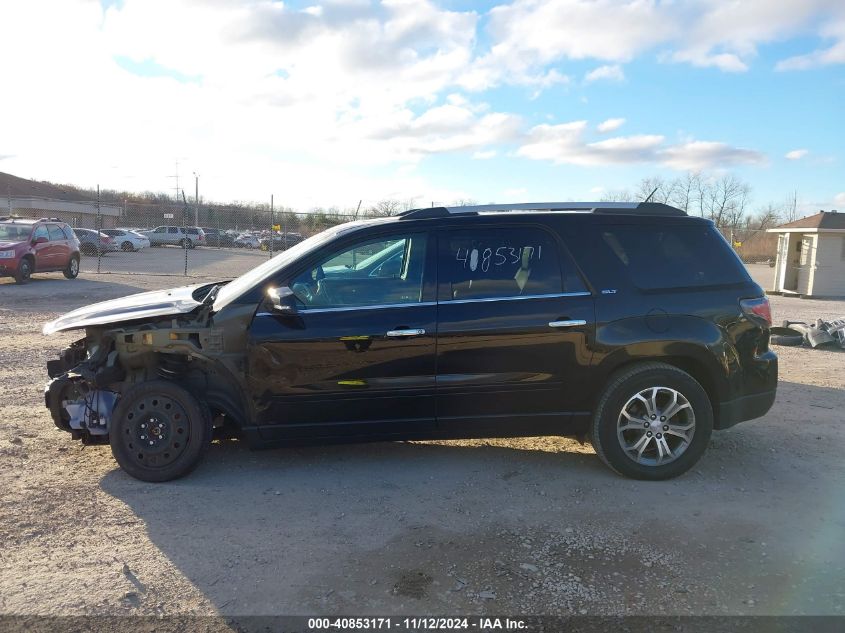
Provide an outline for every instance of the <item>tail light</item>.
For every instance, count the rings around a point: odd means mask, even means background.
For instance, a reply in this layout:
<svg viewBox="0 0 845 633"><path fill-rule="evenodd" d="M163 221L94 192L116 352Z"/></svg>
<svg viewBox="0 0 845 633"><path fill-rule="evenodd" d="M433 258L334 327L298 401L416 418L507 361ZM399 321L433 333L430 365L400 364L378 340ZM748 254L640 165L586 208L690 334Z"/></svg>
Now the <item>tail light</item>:
<svg viewBox="0 0 845 633"><path fill-rule="evenodd" d="M744 314L760 318L766 321L766 322L770 327L772 323L772 317L770 304L768 298L764 296L764 297L749 299L744 299L740 301L740 305Z"/></svg>

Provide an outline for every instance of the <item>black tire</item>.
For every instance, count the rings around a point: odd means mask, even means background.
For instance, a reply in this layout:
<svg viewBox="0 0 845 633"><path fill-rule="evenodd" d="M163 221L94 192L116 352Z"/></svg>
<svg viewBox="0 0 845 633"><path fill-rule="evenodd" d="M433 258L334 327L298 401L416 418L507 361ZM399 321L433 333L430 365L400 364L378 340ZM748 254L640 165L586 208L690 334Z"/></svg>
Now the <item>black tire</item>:
<svg viewBox="0 0 845 633"><path fill-rule="evenodd" d="M644 362L621 370L612 376L595 410L591 428L591 442L598 456L614 471L626 477L645 480L664 480L676 477L689 470L700 458L706 449L713 429L713 414L711 402L704 388L689 374L671 365L655 362ZM619 421L624 407L640 393L656 387L675 391L685 398L694 417L691 440L687 442L668 432L662 442L675 442L679 455L667 463L642 463L629 456L618 437L628 433L641 433L634 437L638 440L653 431L640 431L638 426L630 431L618 432ZM645 443L647 450L653 445L656 452L657 436L662 437L660 420L645 415L642 422L654 425L654 437L649 435ZM677 416L683 415L688 424L690 413L684 409L684 413L677 412L666 422L681 421Z"/></svg>
<svg viewBox="0 0 845 633"><path fill-rule="evenodd" d="M19 264L15 276L15 283L22 285L27 283L30 281L33 270L33 261L31 257L24 257Z"/></svg>
<svg viewBox="0 0 845 633"><path fill-rule="evenodd" d="M195 245L192 240L188 239L187 242L187 248L190 249L194 249Z"/></svg>
<svg viewBox="0 0 845 633"><path fill-rule="evenodd" d="M802 345L805 339L804 334L799 331L786 326L780 327L771 327L770 342L775 345L784 346L797 346Z"/></svg>
<svg viewBox="0 0 845 633"><path fill-rule="evenodd" d="M68 279L73 279L77 278L80 269L79 262L79 257L73 256L70 260L67 267L63 271L63 275Z"/></svg>
<svg viewBox="0 0 845 633"><path fill-rule="evenodd" d="M193 470L201 460L212 439L212 422L205 408L188 391L171 382L157 380L140 384L130 389L122 396L113 412L110 431L110 443L114 457L123 470L135 478L150 482L164 482L184 476Z"/></svg>
<svg viewBox="0 0 845 633"><path fill-rule="evenodd" d="M124 241L121 245L121 250L125 252L132 252L135 250L134 247L131 242L127 241Z"/></svg>

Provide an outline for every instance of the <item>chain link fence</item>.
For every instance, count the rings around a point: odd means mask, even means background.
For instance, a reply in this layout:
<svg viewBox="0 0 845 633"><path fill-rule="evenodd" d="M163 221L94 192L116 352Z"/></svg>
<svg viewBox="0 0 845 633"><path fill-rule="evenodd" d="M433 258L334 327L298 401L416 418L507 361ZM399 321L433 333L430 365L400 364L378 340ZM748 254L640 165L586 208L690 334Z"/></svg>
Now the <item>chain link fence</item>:
<svg viewBox="0 0 845 633"><path fill-rule="evenodd" d="M747 264L766 264L774 268L777 254L778 235L774 233L769 233L764 229L754 229L742 227L724 227L719 229L722 234L743 262Z"/></svg>
<svg viewBox="0 0 845 633"><path fill-rule="evenodd" d="M327 228L356 219L365 219L375 214L329 211L295 212L289 209L274 209L269 204L265 207L179 204L168 203L124 204L118 217L96 216L93 230L85 231L82 226L75 229L83 244L82 272L158 275L177 275L224 279L240 276L282 251ZM90 236L91 244L82 241Z"/></svg>

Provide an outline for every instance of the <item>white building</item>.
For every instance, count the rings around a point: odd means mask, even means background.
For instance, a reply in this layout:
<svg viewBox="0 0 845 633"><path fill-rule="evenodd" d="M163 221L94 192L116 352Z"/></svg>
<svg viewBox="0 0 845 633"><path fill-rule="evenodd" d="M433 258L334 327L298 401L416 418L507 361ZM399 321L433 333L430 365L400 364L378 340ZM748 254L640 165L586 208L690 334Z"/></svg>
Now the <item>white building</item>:
<svg viewBox="0 0 845 633"><path fill-rule="evenodd" d="M770 289L774 293L791 294L807 297L845 297L845 213L823 211L818 214L779 226L767 231L779 234L774 283L774 288Z"/></svg>

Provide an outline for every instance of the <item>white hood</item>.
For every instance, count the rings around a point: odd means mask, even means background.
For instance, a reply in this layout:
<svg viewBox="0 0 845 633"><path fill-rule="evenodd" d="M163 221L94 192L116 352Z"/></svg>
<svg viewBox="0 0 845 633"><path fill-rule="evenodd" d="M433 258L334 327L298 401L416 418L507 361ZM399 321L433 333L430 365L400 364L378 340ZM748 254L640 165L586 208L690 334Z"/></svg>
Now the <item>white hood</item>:
<svg viewBox="0 0 845 633"><path fill-rule="evenodd" d="M77 309L45 324L42 332L47 335L62 331L82 328L94 325L100 325L161 316L176 315L190 312L202 303L192 298L192 293L198 288L209 284L200 284L165 290L146 292L94 304Z"/></svg>

